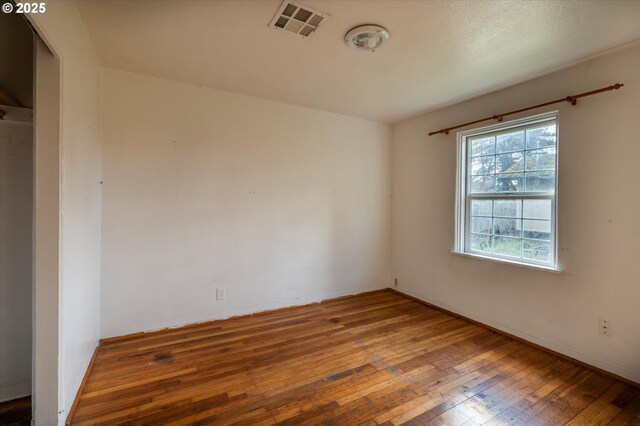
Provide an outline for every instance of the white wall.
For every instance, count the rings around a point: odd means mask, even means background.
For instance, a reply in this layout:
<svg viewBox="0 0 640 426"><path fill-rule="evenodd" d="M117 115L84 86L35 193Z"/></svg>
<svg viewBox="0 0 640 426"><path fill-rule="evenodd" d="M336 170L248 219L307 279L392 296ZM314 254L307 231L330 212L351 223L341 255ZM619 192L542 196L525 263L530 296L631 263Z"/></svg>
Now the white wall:
<svg viewBox="0 0 640 426"><path fill-rule="evenodd" d="M383 124L105 68L103 75L104 148L103 159L102 333L104 337L185 324L309 302L340 295L386 287L389 252L389 127ZM215 301L215 287L227 287L227 300Z"/></svg>
<svg viewBox="0 0 640 426"><path fill-rule="evenodd" d="M18 108L11 108L4 120L0 120L0 402L21 397L31 394L32 326L32 254L33 170L33 129L30 117L31 110L22 109L29 121L13 121L11 115Z"/></svg>
<svg viewBox="0 0 640 426"><path fill-rule="evenodd" d="M640 103L640 45L629 48L527 83L401 122L393 126L392 161L392 277L398 277L401 290L443 307L636 381L640 382L640 261L640 182L637 163L640 156L640 137L637 131ZM482 117L609 85L617 81L626 84L621 90L579 100L577 106L559 105L559 261L564 273L559 274L453 255L456 151L456 133L427 137L427 132ZM611 336L599 335L598 318L610 320ZM552 110L555 106L530 113Z"/></svg>
<svg viewBox="0 0 640 426"><path fill-rule="evenodd" d="M71 405L98 340L100 331L100 292L101 206L101 70L98 59L74 1L47 2L47 13L30 16L37 31L60 59L61 67L60 154L60 258L59 319L60 323L59 386L59 422L63 421Z"/></svg>

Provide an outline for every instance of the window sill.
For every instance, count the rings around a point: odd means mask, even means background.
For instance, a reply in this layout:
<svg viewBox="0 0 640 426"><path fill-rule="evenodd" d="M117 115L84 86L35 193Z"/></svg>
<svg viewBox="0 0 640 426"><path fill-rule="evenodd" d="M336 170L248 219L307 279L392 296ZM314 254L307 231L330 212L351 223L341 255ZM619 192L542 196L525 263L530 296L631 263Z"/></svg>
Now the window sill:
<svg viewBox="0 0 640 426"><path fill-rule="evenodd" d="M512 265L526 268L531 269L547 271L549 272L558 274L564 272L560 269L555 267L551 267L526 263L510 260L490 257L477 254L473 253L462 252L456 251L451 251L452 254L459 256L486 260L494 262Z"/></svg>

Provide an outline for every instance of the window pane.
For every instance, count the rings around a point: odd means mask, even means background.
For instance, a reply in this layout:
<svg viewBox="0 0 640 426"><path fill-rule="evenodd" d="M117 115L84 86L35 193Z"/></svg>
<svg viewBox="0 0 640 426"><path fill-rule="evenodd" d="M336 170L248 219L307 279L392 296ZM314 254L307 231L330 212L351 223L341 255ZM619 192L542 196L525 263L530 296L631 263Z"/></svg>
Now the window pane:
<svg viewBox="0 0 640 426"><path fill-rule="evenodd" d="M495 180L495 175L485 175L483 176L473 176L471 179L471 193L477 193L494 192Z"/></svg>
<svg viewBox="0 0 640 426"><path fill-rule="evenodd" d="M506 236L519 237L521 236L521 219L511 219L495 218L493 221L494 235Z"/></svg>
<svg viewBox="0 0 640 426"><path fill-rule="evenodd" d="M526 171L547 170L555 170L556 154L555 148L545 148L543 149L538 149L530 151L526 151Z"/></svg>
<svg viewBox="0 0 640 426"><path fill-rule="evenodd" d="M492 219L485 217L475 217L471 216L471 233L487 234L491 234L492 224Z"/></svg>
<svg viewBox="0 0 640 426"><path fill-rule="evenodd" d="M491 174L495 173L495 156L483 156L481 157L477 157L472 159L471 166L471 175Z"/></svg>
<svg viewBox="0 0 640 426"><path fill-rule="evenodd" d="M493 136L484 138L472 140L471 145L471 156L474 157L484 155L491 155L495 154L495 138L496 137Z"/></svg>
<svg viewBox="0 0 640 426"><path fill-rule="evenodd" d="M552 212L551 209L551 200L524 200L523 211L523 217L533 219L543 219L550 220Z"/></svg>
<svg viewBox="0 0 640 426"><path fill-rule="evenodd" d="M523 242L523 258L530 259L547 262L551 261L551 243L543 241L529 240L525 239Z"/></svg>
<svg viewBox="0 0 640 426"><path fill-rule="evenodd" d="M499 173L507 173L520 172L524 171L524 152L514 152L496 156L496 171Z"/></svg>
<svg viewBox="0 0 640 426"><path fill-rule="evenodd" d="M531 172L526 174L526 192L555 192L555 172Z"/></svg>
<svg viewBox="0 0 640 426"><path fill-rule="evenodd" d="M523 174L506 174L496 175L496 187L495 192L518 192L523 191L524 187L523 182Z"/></svg>
<svg viewBox="0 0 640 426"><path fill-rule="evenodd" d="M525 143L525 131L517 131L519 132L510 133L497 136L496 148L496 152L499 153L515 151L520 151L524 149Z"/></svg>
<svg viewBox="0 0 640 426"><path fill-rule="evenodd" d="M459 239L465 242L464 250L496 258L507 258L534 264L546 263L550 265L555 258L554 235L556 218L554 214L557 160L557 124L550 114L546 122L532 121L541 119L536 117L527 123L512 127L498 125L495 132L478 133L464 140L466 148L462 154L467 156L462 163L466 164L465 179L462 183L464 191L459 206L463 209L469 209L461 219L465 237Z"/></svg>
<svg viewBox="0 0 640 426"><path fill-rule="evenodd" d="M487 235L477 235L471 234L470 238L471 240L471 249L474 250L486 252L491 252L491 236Z"/></svg>
<svg viewBox="0 0 640 426"><path fill-rule="evenodd" d="M544 240L549 241L551 240L551 222L546 220L523 220L523 237L528 238Z"/></svg>
<svg viewBox="0 0 640 426"><path fill-rule="evenodd" d="M493 208L493 202L490 200L471 200L471 215L476 216L491 216Z"/></svg>
<svg viewBox="0 0 640 426"><path fill-rule="evenodd" d="M493 253L508 256L521 257L521 241L519 238L493 237Z"/></svg>
<svg viewBox="0 0 640 426"><path fill-rule="evenodd" d="M494 204L494 216L502 217L506 217L519 218L522 216L521 207L522 200L496 200Z"/></svg>
<svg viewBox="0 0 640 426"><path fill-rule="evenodd" d="M526 130L526 145L527 149L531 149L555 146L556 140L556 125L554 124L532 129Z"/></svg>

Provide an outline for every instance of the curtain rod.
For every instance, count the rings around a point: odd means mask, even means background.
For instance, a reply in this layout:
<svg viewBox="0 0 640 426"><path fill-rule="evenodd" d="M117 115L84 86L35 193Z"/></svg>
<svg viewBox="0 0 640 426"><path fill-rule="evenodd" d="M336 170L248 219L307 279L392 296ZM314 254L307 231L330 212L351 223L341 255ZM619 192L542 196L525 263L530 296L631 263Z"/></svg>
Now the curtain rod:
<svg viewBox="0 0 640 426"><path fill-rule="evenodd" d="M579 98L585 97L608 91L617 90L625 85L617 82L616 84L598 89L562 98L536 105L500 114L465 123L435 131L429 132L428 135L431 136L437 134L447 134L452 130L490 120L494 120L501 122L505 116L511 115L530 110L562 102L568 102L572 105L576 105L578 97Z"/></svg>

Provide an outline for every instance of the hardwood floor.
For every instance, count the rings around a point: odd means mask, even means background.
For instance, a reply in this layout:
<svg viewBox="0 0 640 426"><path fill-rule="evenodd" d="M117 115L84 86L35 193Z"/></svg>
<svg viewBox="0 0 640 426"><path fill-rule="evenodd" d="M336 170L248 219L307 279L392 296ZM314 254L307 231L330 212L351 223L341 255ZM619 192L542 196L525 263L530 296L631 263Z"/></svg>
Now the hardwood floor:
<svg viewBox="0 0 640 426"><path fill-rule="evenodd" d="M28 397L18 399L1 403L0 404L0 425L5 426L29 426L31 423L31 398Z"/></svg>
<svg viewBox="0 0 640 426"><path fill-rule="evenodd" d="M386 425L506 425L571 425L640 424L640 389L636 388L461 319L449 315L387 290L269 313L153 333L105 344L100 348L73 419L73 424L254 425L285 424Z"/></svg>

